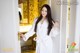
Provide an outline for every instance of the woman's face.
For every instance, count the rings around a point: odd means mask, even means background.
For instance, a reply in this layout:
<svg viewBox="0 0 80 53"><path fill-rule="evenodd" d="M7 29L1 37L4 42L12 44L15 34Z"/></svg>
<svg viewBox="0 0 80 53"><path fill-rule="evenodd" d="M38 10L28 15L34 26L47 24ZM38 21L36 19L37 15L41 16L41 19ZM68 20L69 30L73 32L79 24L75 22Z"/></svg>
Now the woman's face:
<svg viewBox="0 0 80 53"><path fill-rule="evenodd" d="M47 8L45 7L43 7L41 11L42 17L46 17L47 15Z"/></svg>

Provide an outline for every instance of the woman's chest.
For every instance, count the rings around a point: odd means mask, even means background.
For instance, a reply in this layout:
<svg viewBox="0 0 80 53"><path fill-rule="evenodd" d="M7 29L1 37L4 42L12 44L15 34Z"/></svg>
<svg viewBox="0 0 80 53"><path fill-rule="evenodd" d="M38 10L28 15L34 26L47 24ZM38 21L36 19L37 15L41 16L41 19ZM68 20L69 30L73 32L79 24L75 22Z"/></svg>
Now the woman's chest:
<svg viewBox="0 0 80 53"><path fill-rule="evenodd" d="M39 22L37 26L37 31L42 33L46 33L48 29L48 22L45 20L43 23Z"/></svg>
<svg viewBox="0 0 80 53"><path fill-rule="evenodd" d="M43 29L47 29L48 25L48 22L45 20L43 23L40 21L37 26L37 27L41 29L42 28Z"/></svg>

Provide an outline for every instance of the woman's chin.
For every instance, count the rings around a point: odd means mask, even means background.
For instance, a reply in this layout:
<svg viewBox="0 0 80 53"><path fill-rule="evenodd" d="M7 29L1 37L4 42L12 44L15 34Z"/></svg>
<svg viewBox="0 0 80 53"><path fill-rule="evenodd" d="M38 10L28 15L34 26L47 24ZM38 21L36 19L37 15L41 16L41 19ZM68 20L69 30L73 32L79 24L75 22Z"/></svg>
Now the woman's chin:
<svg viewBox="0 0 80 53"><path fill-rule="evenodd" d="M42 16L44 18L47 16Z"/></svg>

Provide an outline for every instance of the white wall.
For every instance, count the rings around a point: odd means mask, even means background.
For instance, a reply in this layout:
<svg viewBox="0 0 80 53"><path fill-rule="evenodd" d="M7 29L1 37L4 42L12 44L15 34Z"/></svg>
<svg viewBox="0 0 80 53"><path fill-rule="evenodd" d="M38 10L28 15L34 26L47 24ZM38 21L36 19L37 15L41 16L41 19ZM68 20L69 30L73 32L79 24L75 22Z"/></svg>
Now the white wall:
<svg viewBox="0 0 80 53"><path fill-rule="evenodd" d="M69 43L70 45L73 41L74 43L75 35L75 28L76 16L76 6L73 2L73 1L76 2L76 0L72 0L69 2L73 3L70 7L70 32L69 37L70 41L69 39Z"/></svg>
<svg viewBox="0 0 80 53"><path fill-rule="evenodd" d="M70 0L70 3L73 3L73 4L70 5L70 26L69 26L70 27L69 30L71 31L69 32L69 43L68 44L69 44L69 46L72 44L72 42L75 42L75 26L76 24L75 23L76 22L76 5L74 4L76 2L76 0ZM68 53L74 53L74 51L72 51ZM73 3L74 2L74 3Z"/></svg>
<svg viewBox="0 0 80 53"><path fill-rule="evenodd" d="M19 26L18 28L19 21L18 16L18 1L16 0L0 0L0 53L20 53L20 47L18 39L18 34L17 36L18 30Z"/></svg>
<svg viewBox="0 0 80 53"><path fill-rule="evenodd" d="M68 8L67 10L68 5L67 4L67 0L60 0L62 1L61 6L61 15L60 24L61 30L60 28L61 33L60 36L61 34L60 38L61 42L60 41L61 45L59 46L61 46L60 50L61 48L61 52L59 53L66 53L67 47L66 49L67 45L67 41L66 43L67 39L67 31L68 33L67 29L68 25L67 26L68 22L68 13L67 15L68 11ZM64 2L65 2L65 3L64 4Z"/></svg>
<svg viewBox="0 0 80 53"><path fill-rule="evenodd" d="M76 45L75 49L71 52L68 53L79 53L80 49L79 50L80 45L79 44L80 40L79 42L80 36L80 28L79 30L80 26L80 0L71 0L71 4L72 3L70 7L71 8L70 11L70 30L69 39L69 43L70 45L73 41L74 43L75 41ZM76 52L76 50L77 50L77 51Z"/></svg>
<svg viewBox="0 0 80 53"><path fill-rule="evenodd" d="M61 38L56 40L60 40L60 49L60 53L66 53L67 45L67 41L68 33L69 33L69 38L69 42L68 43L71 44L72 42L76 42L77 46L76 44L76 49L78 49L78 51L73 51L69 53L79 53L80 51L80 40L79 42L80 38L80 28L79 30L80 26L80 9L79 11L80 7L80 1L78 0L70 0L71 2L71 4L70 9L71 7L70 12L70 27L69 25L70 29L69 28L70 32L69 32L68 31L68 13L67 15L68 11L68 10L67 6L68 8L67 1L67 0L50 0L52 1L48 3L51 3L52 13L54 17L54 11L56 15L55 18L55 19L59 19L60 21L60 37L58 38ZM64 4L62 3L60 3L60 1L65 2ZM59 46L56 46L56 48L59 48ZM56 5L58 4L60 4L61 5ZM79 5L74 5L77 4ZM59 53L59 52L55 52L58 53ZM58 1L58 3L56 2ZM58 43L57 45L59 45ZM56 50L58 51L58 49ZM76 2L77 2L77 3L76 4ZM56 4L56 3L57 3L57 4Z"/></svg>
<svg viewBox="0 0 80 53"><path fill-rule="evenodd" d="M60 21L60 18L61 14L60 16L61 12L61 5L59 5L59 2L62 0L51 0L50 4L51 3L52 15L52 17L56 20Z"/></svg>
<svg viewBox="0 0 80 53"><path fill-rule="evenodd" d="M61 8L61 5L56 4L59 3L57 2L61 0L59 0L49 0L49 3L52 3L49 5L51 6L52 14L52 18L58 21L60 21L60 18L61 14L60 16L61 10L60 12ZM60 51L60 35L56 37L53 39L54 49L55 47L54 51L53 49L54 53L60 53L59 49ZM52 2L50 2L50 1L51 1Z"/></svg>
<svg viewBox="0 0 80 53"><path fill-rule="evenodd" d="M75 1L79 4L77 5L76 6L76 17L75 22L76 20L75 25L75 37L76 47L75 48L79 50L74 52L75 53L80 53L80 39L79 41L80 37L80 0Z"/></svg>
<svg viewBox="0 0 80 53"><path fill-rule="evenodd" d="M54 53L66 53L66 49L67 45L66 44L67 30L67 21L68 23L67 16L67 5L60 2L62 1L63 3L63 1L67 2L67 0L51 0L51 4L53 17L54 19L60 21L60 36L57 37L55 41L55 45L56 43L55 47L56 51L55 49L56 52ZM55 13L55 18L54 16Z"/></svg>

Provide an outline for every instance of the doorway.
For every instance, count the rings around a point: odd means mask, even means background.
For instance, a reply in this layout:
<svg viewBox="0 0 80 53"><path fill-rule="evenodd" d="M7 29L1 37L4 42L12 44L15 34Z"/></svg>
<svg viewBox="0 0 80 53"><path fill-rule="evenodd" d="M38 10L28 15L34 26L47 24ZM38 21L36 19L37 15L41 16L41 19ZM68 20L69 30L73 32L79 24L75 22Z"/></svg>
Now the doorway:
<svg viewBox="0 0 80 53"><path fill-rule="evenodd" d="M24 34L27 33L32 26L34 19L38 17L40 12L40 9L43 4L48 4L48 1L46 0L18 0L18 4L19 18L19 30L20 28L19 33L22 34L20 33ZM36 37L35 33L33 36L28 39L28 41L26 41L26 42L21 39L20 40L20 36L19 38L21 46L21 53L35 53L36 45L36 41L32 40Z"/></svg>

